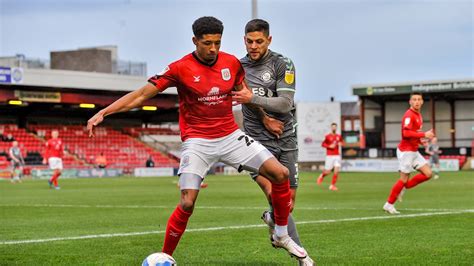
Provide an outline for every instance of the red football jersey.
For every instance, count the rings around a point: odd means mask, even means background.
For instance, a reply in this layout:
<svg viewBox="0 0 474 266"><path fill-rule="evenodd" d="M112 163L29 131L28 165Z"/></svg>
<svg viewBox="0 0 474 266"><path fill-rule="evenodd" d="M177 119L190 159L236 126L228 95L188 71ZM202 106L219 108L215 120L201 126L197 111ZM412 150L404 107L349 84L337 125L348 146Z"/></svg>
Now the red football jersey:
<svg viewBox="0 0 474 266"><path fill-rule="evenodd" d="M325 138L322 143L322 147L325 147L327 151L326 154L329 155L340 155L339 150L339 143L343 142L342 141L342 136L338 134L334 134L330 133L326 135ZM329 146L334 143L335 145L335 147L334 148L330 148Z"/></svg>
<svg viewBox="0 0 474 266"><path fill-rule="evenodd" d="M56 139L50 138L46 143L45 147L46 147L45 151L44 156L45 159L49 159L51 157L55 157L62 158L63 154L63 144L61 139L57 138Z"/></svg>
<svg viewBox="0 0 474 266"><path fill-rule="evenodd" d="M401 128L402 138L400 143L397 147L402 151L418 151L418 148L421 143L420 137L421 139L425 136L424 132L419 131L422 129L423 121L421 113L413 111L410 107L405 113L403 117L402 122Z"/></svg>
<svg viewBox="0 0 474 266"><path fill-rule="evenodd" d="M153 84L159 91L163 91L169 87L177 87L179 98L179 122L181 133L181 138L184 142L187 138L201 138L212 139L226 136L238 129L233 116L231 91L244 80L245 74L239 60L235 57L229 54L223 52L219 52L216 62L212 65L208 65L202 62L192 53L185 56L181 59L172 63L168 66L160 73L149 79L149 82Z"/></svg>

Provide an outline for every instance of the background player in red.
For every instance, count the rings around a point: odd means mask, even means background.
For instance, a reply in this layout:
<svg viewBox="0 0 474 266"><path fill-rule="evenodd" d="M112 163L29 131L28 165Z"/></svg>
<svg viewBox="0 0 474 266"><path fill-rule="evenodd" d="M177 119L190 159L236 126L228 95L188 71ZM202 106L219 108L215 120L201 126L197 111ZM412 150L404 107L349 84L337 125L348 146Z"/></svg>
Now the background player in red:
<svg viewBox="0 0 474 266"><path fill-rule="evenodd" d="M337 124L332 122L331 127L331 133L327 134L324 139L322 143L322 147L326 148L326 156L324 170L317 179L317 184L321 185L323 181L325 176L331 173L331 171L334 171L331 184L328 188L333 191L337 191L339 189L335 185L337 181L341 165L341 161L340 148L343 144L342 136L339 134L337 134Z"/></svg>
<svg viewBox="0 0 474 266"><path fill-rule="evenodd" d="M423 99L421 93L411 93L409 103L410 107L405 113L402 120L401 131L402 138L397 149L397 156L399 163L400 179L395 183L387 200L383 207L385 211L391 214L398 214L399 212L395 209L394 204L404 188L409 189L414 187L417 185L430 179L432 175L432 172L430 167L422 155L418 151L422 138L432 139L434 135L432 128L431 130L424 132L421 131L423 123L422 116L420 112L423 104ZM409 178L410 174L415 169L421 172L410 179Z"/></svg>
<svg viewBox="0 0 474 266"><path fill-rule="evenodd" d="M180 202L168 220L164 243L162 251L170 255L174 252L192 214L201 184L209 169L215 162L220 161L241 170L257 172L266 177L272 182L272 202L275 212L275 232L273 236L275 245L285 249L295 257L306 258L307 252L289 237L287 227L290 208L290 193L287 168L280 164L266 148L241 131L233 118L231 90L248 89L244 82L245 74L238 58L223 52L219 52L223 28L222 22L213 17L201 17L193 23L193 40L196 50L168 66L159 74L149 79L149 84L124 96L96 114L89 120L87 126L90 136L93 136L93 128L103 121L105 116L119 112L123 112L142 105L143 102L170 87L177 87L179 98L179 122L183 144L179 171L178 171L181 194Z"/></svg>
<svg viewBox="0 0 474 266"><path fill-rule="evenodd" d="M58 130L53 130L51 133L52 138L47 141L45 145L45 151L43 157L43 164L49 163L49 168L53 170L53 174L49 181L48 181L50 188L61 189L58 185L58 179L61 174L63 167L62 159L63 153L63 144L62 140L58 138L59 134Z"/></svg>

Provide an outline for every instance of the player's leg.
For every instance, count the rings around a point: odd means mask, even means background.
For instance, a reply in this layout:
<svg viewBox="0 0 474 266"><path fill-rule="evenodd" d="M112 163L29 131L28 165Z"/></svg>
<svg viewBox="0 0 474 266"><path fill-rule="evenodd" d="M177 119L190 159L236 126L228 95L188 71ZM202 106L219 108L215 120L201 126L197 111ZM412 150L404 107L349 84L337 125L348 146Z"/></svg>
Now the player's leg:
<svg viewBox="0 0 474 266"><path fill-rule="evenodd" d="M420 173L417 174L410 179L406 182L405 187L408 189L412 188L418 185L419 184L429 180L432 176L432 171L429 165L427 164L426 164L421 167L417 169Z"/></svg>
<svg viewBox="0 0 474 266"><path fill-rule="evenodd" d="M433 172L434 172L433 178L436 179L440 178L439 177L440 166L439 161L439 156L437 155L431 157L432 161L432 164L431 164Z"/></svg>
<svg viewBox="0 0 474 266"><path fill-rule="evenodd" d="M20 183L22 182L23 174L24 169L22 164L20 164L18 168L18 182Z"/></svg>
<svg viewBox="0 0 474 266"><path fill-rule="evenodd" d="M399 169L400 177L395 183L392 188L386 203L384 205L382 209L391 214L398 214L399 212L395 209L394 205L396 201L408 180L410 173L412 169L412 164L414 160L414 153L406 152L402 152L397 149L397 156L399 163Z"/></svg>
<svg viewBox="0 0 474 266"><path fill-rule="evenodd" d="M11 162L11 166L10 169L11 167L10 176L11 176L10 181L11 183L15 183L16 179L15 176L16 178L16 165L14 161L13 162L13 158Z"/></svg>
<svg viewBox="0 0 474 266"><path fill-rule="evenodd" d="M329 189L333 191L337 191L339 189L336 186L336 185L338 178L340 170L341 165L340 160L341 159L335 159L334 162L334 171L331 184L329 188Z"/></svg>
<svg viewBox="0 0 474 266"><path fill-rule="evenodd" d="M62 162L63 161L59 158L52 157L48 159L49 167L53 170L53 174L50 179L48 183L49 183L51 189L52 188L59 189L58 183L58 179L61 174L61 171L63 167Z"/></svg>
<svg viewBox="0 0 474 266"><path fill-rule="evenodd" d="M178 244L180 239L184 232L187 226L188 221L193 212L195 203L198 196L200 185L202 179L199 176L191 174L181 174L180 179L180 184L181 188L186 187L194 187L194 189L181 189L181 195L180 202L173 212L168 220L166 230L164 242L162 252L172 255L176 248Z"/></svg>
<svg viewBox="0 0 474 266"><path fill-rule="evenodd" d="M281 164L273 157L266 160L260 168L259 173L269 179L272 183L272 191L271 195L272 201L272 205L274 209L275 227L275 233L272 239L272 243L277 247L285 248L291 255L302 259L307 257L307 251L294 242L288 234L288 217L290 212L291 198L290 186L288 178L289 173L288 169Z"/></svg>
<svg viewBox="0 0 474 266"><path fill-rule="evenodd" d="M168 220L162 252L172 255L176 248L186 228L189 219L193 212L195 203L199 193L203 179L210 167L216 160L208 154L212 154L205 145L202 145L202 140L198 140L197 139L184 141L182 149L182 157L180 161L180 167L178 172L179 178L179 186L181 190L181 196L180 201Z"/></svg>
<svg viewBox="0 0 474 266"><path fill-rule="evenodd" d="M321 185L323 181L325 176L329 175L331 172L333 167L333 163L330 157L326 155L324 168L322 172L317 179L317 184L320 185Z"/></svg>
<svg viewBox="0 0 474 266"><path fill-rule="evenodd" d="M299 185L298 166L297 161L298 157L298 153L296 139L291 138L286 141L281 141L282 152L279 158L280 162L286 167L287 167L289 172L290 190L291 205L290 206L290 213L293 211L295 205L297 189ZM291 213L288 219L288 234L299 246L301 243L297 229L293 218Z"/></svg>
<svg viewBox="0 0 474 266"><path fill-rule="evenodd" d="M401 192L404 188L405 184L407 181L409 177L409 173L400 172L400 178L395 183L392 188L389 196L386 203L384 204L383 209L387 212L391 214L399 214L399 212L395 209L394 205Z"/></svg>
<svg viewBox="0 0 474 266"><path fill-rule="evenodd" d="M238 130L232 134L221 142L221 161L240 170L247 170L251 172L257 172L271 181L271 193L272 205L274 210L276 242L278 247L284 248L291 254L296 257L303 258L307 256L306 251L295 243L288 235L288 218L290 210L291 197L288 177L289 173L288 169L281 164L263 145L255 141L249 136L245 135L242 131Z"/></svg>

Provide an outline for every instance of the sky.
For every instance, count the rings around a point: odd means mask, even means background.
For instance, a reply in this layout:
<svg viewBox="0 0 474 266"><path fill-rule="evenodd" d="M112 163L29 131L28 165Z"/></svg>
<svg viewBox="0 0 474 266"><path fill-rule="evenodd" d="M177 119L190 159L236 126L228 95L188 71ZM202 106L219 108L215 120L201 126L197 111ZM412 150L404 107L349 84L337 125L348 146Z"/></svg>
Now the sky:
<svg viewBox="0 0 474 266"><path fill-rule="evenodd" d="M328 101L332 96L337 101L353 101L351 85L363 84L474 78L474 1L468 0L423 1L419 0L319 0L274 0L258 0L258 17L269 21L273 40L269 48L292 59L296 67L296 102L315 102ZM149 76L159 72L166 66L194 50L191 26L194 20L202 16L215 16L225 24L221 50L241 58L246 54L243 39L245 25L252 17L251 0L34 0L0 0L0 56L12 56L20 53L30 58L49 59L49 51L72 50L79 48L108 45L118 45L118 57L123 60L146 62Z"/></svg>

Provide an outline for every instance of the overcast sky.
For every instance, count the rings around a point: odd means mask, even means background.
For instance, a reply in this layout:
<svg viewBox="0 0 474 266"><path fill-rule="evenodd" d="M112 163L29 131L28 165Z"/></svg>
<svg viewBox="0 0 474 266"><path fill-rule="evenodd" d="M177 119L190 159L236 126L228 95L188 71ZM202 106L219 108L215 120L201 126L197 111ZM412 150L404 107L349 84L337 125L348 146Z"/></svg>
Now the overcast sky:
<svg viewBox="0 0 474 266"><path fill-rule="evenodd" d="M273 41L270 48L292 59L296 65L297 101L327 101L332 95L339 101L355 100L349 87L355 84L470 78L474 77L474 37L473 1L465 0L427 1L339 0L311 1L294 0L280 1L258 0L258 16L270 22ZM192 1L164 0L0 0L0 56L10 56L20 54L35 58L49 59L49 52L57 50L71 50L82 47L117 45L120 59L147 62L149 75L159 72L168 64L193 51L191 23L200 16L214 16L223 21L225 27L221 50L235 55L239 58L245 55L243 32L246 22L251 19L251 0L198 0Z"/></svg>

